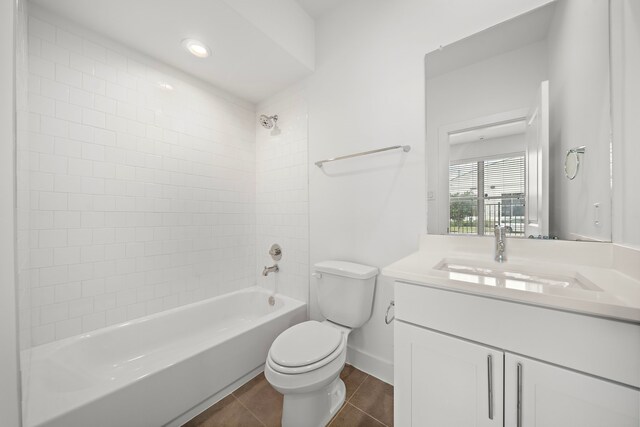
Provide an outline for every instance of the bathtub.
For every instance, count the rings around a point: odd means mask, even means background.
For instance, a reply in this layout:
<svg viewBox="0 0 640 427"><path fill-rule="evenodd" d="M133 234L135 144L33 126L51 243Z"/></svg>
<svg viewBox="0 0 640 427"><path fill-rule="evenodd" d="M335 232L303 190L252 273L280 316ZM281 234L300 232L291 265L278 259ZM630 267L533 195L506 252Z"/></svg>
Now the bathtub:
<svg viewBox="0 0 640 427"><path fill-rule="evenodd" d="M265 361L269 347L277 335L289 327L306 319L306 304L281 295L275 295L275 306L268 305L270 292L254 287L174 309L135 320L29 349L22 352L23 367L28 370L23 387L25 426L70 427L100 426L152 427L178 425L208 406L260 371Z"/></svg>

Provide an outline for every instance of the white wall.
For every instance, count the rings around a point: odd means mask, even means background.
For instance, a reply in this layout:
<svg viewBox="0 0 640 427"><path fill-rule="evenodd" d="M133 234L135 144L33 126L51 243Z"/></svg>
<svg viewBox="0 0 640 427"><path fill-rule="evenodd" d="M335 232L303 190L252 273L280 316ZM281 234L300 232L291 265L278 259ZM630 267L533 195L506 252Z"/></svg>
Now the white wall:
<svg viewBox="0 0 640 427"><path fill-rule="evenodd" d="M11 0L1 0L0 5L0 91L3 95L0 100L0 198L1 202L0 207L0 418L3 426L16 427L20 426L20 404L19 381L17 328L15 250L15 218L14 214L15 204L15 113L14 44L15 4L20 6L22 2L15 2ZM18 21L16 35L18 39L15 44L20 44L20 25Z"/></svg>
<svg viewBox="0 0 640 427"><path fill-rule="evenodd" d="M309 301L309 231L308 174L308 112L306 94L302 89L292 88L265 101L258 106L256 116L256 233L257 284L305 302ZM268 252L273 243L277 243L282 247L283 257L278 263L280 271L267 277L261 275L264 266L271 266L274 262ZM257 119L261 114L278 115L277 129L268 130L259 125Z"/></svg>
<svg viewBox="0 0 640 427"><path fill-rule="evenodd" d="M487 116L519 110L525 110L534 104L539 84L548 78L547 63L547 47L545 41L539 41L429 79L426 82L426 108L427 180L428 193L433 195L427 202L427 215L430 232L446 232L448 227L449 205L448 170L450 158L448 141L442 139L441 134L443 127ZM430 55L426 55L426 67L429 67ZM524 151L524 138L521 147L520 151Z"/></svg>
<svg viewBox="0 0 640 427"><path fill-rule="evenodd" d="M614 242L640 246L640 197L638 193L638 183L640 183L640 120L640 65L640 3L636 0L616 0L612 2L613 8L613 36L615 41L613 55L614 111L614 139L613 156L614 166L614 223L613 238Z"/></svg>
<svg viewBox="0 0 640 427"><path fill-rule="evenodd" d="M30 110L29 159L20 165L29 168L30 206L30 292L23 300L23 345L37 345L131 319L255 284L255 107L125 48L35 9L29 23L29 106ZM173 91L161 88L164 83L172 85Z"/></svg>
<svg viewBox="0 0 640 427"><path fill-rule="evenodd" d="M425 118L424 55L428 52L547 2L543 0L486 0L480 8L474 0L449 2L362 0L352 0L322 17L316 24L316 72L307 81L309 94L310 264L326 259L339 258L382 267L416 250L419 235L425 232ZM360 368L392 382L393 328L384 324L384 311L393 295L392 280L378 277L373 315L369 322L350 337L350 360ZM319 159L397 144L410 144L413 150L408 153L394 152L326 165L323 171L312 164ZM320 318L315 295L315 282L312 278L311 289L312 317Z"/></svg>
<svg viewBox="0 0 640 427"><path fill-rule="evenodd" d="M610 90L608 61L609 55L608 2L600 0L567 0L558 3L548 38L549 52L550 108L552 112L550 119L550 185L550 233L564 239L588 238L609 241L611 237L612 223L611 211L610 162ZM580 171L574 180L570 181L564 177L564 160L567 149L586 145L586 152L581 158ZM599 203L600 225L594 223L594 203Z"/></svg>

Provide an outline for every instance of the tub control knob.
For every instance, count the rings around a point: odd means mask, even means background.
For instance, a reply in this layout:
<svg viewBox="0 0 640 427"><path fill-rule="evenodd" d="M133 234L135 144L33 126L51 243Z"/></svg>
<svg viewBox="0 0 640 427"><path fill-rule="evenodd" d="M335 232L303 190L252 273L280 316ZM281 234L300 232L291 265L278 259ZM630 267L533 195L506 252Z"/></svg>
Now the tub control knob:
<svg viewBox="0 0 640 427"><path fill-rule="evenodd" d="M270 249L269 253L271 257L274 261L280 261L282 258L282 251L281 247L277 244L273 244Z"/></svg>

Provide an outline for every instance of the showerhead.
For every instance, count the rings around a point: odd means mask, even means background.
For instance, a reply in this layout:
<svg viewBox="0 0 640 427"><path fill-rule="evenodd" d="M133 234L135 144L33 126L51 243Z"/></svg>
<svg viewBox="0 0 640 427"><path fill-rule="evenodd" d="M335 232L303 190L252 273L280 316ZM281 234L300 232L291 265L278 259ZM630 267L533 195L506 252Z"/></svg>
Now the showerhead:
<svg viewBox="0 0 640 427"><path fill-rule="evenodd" d="M267 129L273 129L276 124L278 119L278 115L268 116L263 114L259 117L259 121L262 126Z"/></svg>

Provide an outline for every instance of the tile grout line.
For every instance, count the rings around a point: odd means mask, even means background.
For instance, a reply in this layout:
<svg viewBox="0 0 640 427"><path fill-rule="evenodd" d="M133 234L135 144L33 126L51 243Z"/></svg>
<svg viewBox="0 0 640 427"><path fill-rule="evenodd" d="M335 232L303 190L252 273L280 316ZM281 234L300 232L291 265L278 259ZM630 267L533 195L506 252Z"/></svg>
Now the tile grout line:
<svg viewBox="0 0 640 427"><path fill-rule="evenodd" d="M335 424L334 423L338 416L344 409L348 404L349 403L345 402L335 415L332 417L327 427L330 427Z"/></svg>
<svg viewBox="0 0 640 427"><path fill-rule="evenodd" d="M390 427L388 425L381 421L365 411L350 403L347 404L349 405L361 412L369 417L373 419L381 424L386 427Z"/></svg>
<svg viewBox="0 0 640 427"><path fill-rule="evenodd" d="M345 399L345 401L341 407L332 418L327 427L329 427L334 424L335 421L338 416L345 408L349 403L349 402L353 397L362 385L364 382L369 376L369 375L365 373L365 377L364 378L348 399Z"/></svg>
<svg viewBox="0 0 640 427"><path fill-rule="evenodd" d="M362 381L347 400L346 399L345 403L349 403L351 400L356 394L369 376L367 373L365 377Z"/></svg>
<svg viewBox="0 0 640 427"><path fill-rule="evenodd" d="M234 395L233 394L234 399L236 399L240 405L248 411L255 419L259 421L259 422L262 426L266 427L266 425L261 418L260 418L252 411L245 405L243 403L239 398Z"/></svg>

